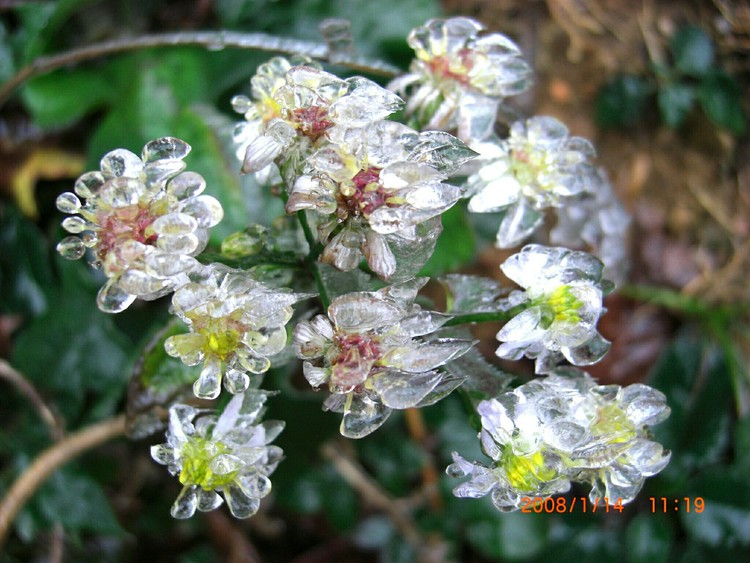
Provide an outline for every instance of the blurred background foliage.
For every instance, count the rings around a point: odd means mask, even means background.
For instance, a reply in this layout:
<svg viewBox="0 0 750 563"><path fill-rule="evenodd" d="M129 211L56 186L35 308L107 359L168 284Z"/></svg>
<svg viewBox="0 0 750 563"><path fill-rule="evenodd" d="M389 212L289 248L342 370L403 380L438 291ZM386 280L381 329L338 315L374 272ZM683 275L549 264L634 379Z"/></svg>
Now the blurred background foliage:
<svg viewBox="0 0 750 563"><path fill-rule="evenodd" d="M269 33L317 41L319 21L330 16L350 19L359 52L406 68L412 55L403 39L411 28L441 14L467 14L516 39L538 74L534 91L515 102L521 112L553 114L596 144L620 196L634 216L631 284L610 299L601 330L614 341L612 354L593 371L601 381L623 384L644 380L667 394L673 416L655 430L657 439L673 452L671 464L622 513L498 514L486 500L454 499L443 470L455 450L470 459L483 459L459 394L422 411L422 419L396 414L375 435L354 443L337 438L338 417L320 410L321 397L304 389L297 364L271 370L263 387L283 390L271 400L268 416L288 422L279 441L287 456L273 477L274 492L253 519L233 522L222 510L178 523L168 513L180 485L148 457L149 445L162 441L160 435L110 442L63 466L41 488L16 518L2 561L295 561L300 562L414 561L416 545L429 545L435 561L740 561L750 556L750 426L747 373L750 176L745 114L749 80L750 9L720 0L688 3L610 1L352 0L158 0L142 4L121 0L6 1L0 4L0 83L39 57L100 41L158 32L221 29ZM165 356L138 361L168 320L166 300L138 304L113 318L97 311L94 296L103 281L83 263L63 261L53 249L63 234L53 200L83 171L97 168L100 156L117 146L136 151L148 140L165 135L181 137L194 146L187 165L207 178L209 192L221 200L228 215L211 239L215 251L223 238L253 222L270 224L280 211L279 203L240 176L228 141L233 121L230 96L249 90L249 79L268 53L172 46L124 53L61 69L27 81L0 110L0 354L5 360L0 398L0 491L5 491L39 453L57 438L129 409L143 418L186 378ZM458 206L443 217L445 230L424 273L433 276L455 269L494 277L504 255L491 247L493 229ZM9 377L9 364L29 380L55 415L50 427ZM474 331L493 358L495 326ZM685 513L684 498L705 500L703 513ZM568 497L583 497L588 491L574 489Z"/></svg>

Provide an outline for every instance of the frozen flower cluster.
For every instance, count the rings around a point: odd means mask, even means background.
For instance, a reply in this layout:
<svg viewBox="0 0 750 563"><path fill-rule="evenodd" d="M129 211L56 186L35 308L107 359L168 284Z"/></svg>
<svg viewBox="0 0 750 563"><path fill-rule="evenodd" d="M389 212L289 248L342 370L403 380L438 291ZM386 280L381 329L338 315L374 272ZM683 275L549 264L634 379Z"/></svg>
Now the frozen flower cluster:
<svg viewBox="0 0 750 563"><path fill-rule="evenodd" d="M279 167L285 180L291 182L302 167L304 159L316 148L326 143L329 136L336 130L364 127L384 118L401 108L403 102L398 96L367 79L360 77L341 79L308 62L295 66L285 59L277 57L260 67L251 82L253 99L238 95L232 100L235 111L244 114L246 121L238 126L235 132L235 140L244 150L242 172L261 172L268 175L268 170L274 163Z"/></svg>
<svg viewBox="0 0 750 563"><path fill-rule="evenodd" d="M476 154L458 140L447 133L437 132L418 133L406 126L392 121L380 121L363 130L355 130L336 137L337 143L329 145L312 154L307 163L306 173L298 178L291 191L286 206L287 214L302 210L315 211L318 237L326 245L320 259L341 270L356 269L364 255L370 268L383 279L389 279L397 270L398 265L392 247L407 245L417 248L435 240L440 231L440 221L430 221L454 205L462 195L461 188L445 183L447 176ZM411 268L415 271L427 260L429 253L423 253L423 261L417 262L415 252L410 255Z"/></svg>
<svg viewBox="0 0 750 563"><path fill-rule="evenodd" d="M596 324L603 311L602 303L603 295L612 289L611 283L602 279L603 264L595 257L584 252L538 245L528 245L502 263L501 269L506 276L526 290L516 290L509 295L506 307L522 309L497 333L497 339L502 342L497 351L498 356L505 359L516 360L524 356L536 359L536 374L548 373L563 358L575 365L589 365L599 361L611 346L596 330Z"/></svg>
<svg viewBox="0 0 750 563"><path fill-rule="evenodd" d="M331 394L323 407L343 414L341 434L351 438L360 438L376 430L395 409L426 406L434 403L455 389L463 380L448 375L437 368L468 351L473 343L463 340L429 337L451 317L422 309L413 303L418 291L428 281L423 278L384 288L375 292L356 292L337 297L328 308L327 316L319 315L309 321L300 322L294 330L294 346L298 357L304 360L304 375L315 389L325 384Z"/></svg>
<svg viewBox="0 0 750 563"><path fill-rule="evenodd" d="M553 244L564 245L579 248L587 246L604 263L604 275L618 285L625 281L629 264L628 253L627 233L631 220L630 216L615 195L611 184L604 170L599 169L590 195L572 205L568 205L557 208L558 221L550 233L550 239Z"/></svg>
<svg viewBox="0 0 750 563"><path fill-rule="evenodd" d="M525 384L494 399L483 401L478 406L482 428L479 435L483 451L494 461L489 467L467 461L454 452L454 462L446 471L453 477L469 476L470 480L454 488L455 496L477 498L489 494L498 511L511 511L520 508L521 499L527 497L545 497L568 491L571 482L591 483L592 487L589 497L592 503L627 503L633 500L647 477L655 475L667 465L671 454L649 438L648 428L666 419L670 412L663 394L643 384L635 384L623 388L617 385L599 385L585 373L572 367Z"/></svg>
<svg viewBox="0 0 750 563"><path fill-rule="evenodd" d="M596 169L591 162L595 154L593 146L585 139L569 135L567 128L555 118L544 116L537 116L527 120L513 123L507 140L482 144L482 167L467 180L468 193L471 197L468 208L473 213L504 212L497 235L496 244L499 248L508 248L518 245L530 236L544 221L543 209L563 206L583 194L591 192L596 181Z"/></svg>
<svg viewBox="0 0 750 563"><path fill-rule="evenodd" d="M91 248L94 256L92 266L102 269L108 280L99 293L97 301L101 311L115 313L124 310L138 297L149 301L167 294L188 281L187 274L200 266L193 257L204 249L208 240L208 230L222 219L223 211L219 202L211 196L201 195L206 185L204 179L194 172L183 172L186 165L183 160L190 150L189 144L176 138L164 137L147 143L140 157L125 149L118 149L108 153L102 158L99 171L87 172L78 179L72 192L63 193L57 199L58 210L71 215L61 223L68 232L82 235L65 237L56 247L64 258L79 259Z"/></svg>
<svg viewBox="0 0 750 563"><path fill-rule="evenodd" d="M404 95L408 90L412 90L406 106L407 117L411 116L425 129L457 130L459 138L470 144L487 138L493 131L498 107L504 98L521 93L529 87L531 70L521 56L520 50L510 39L499 33L479 35L484 28L480 23L465 17L434 19L413 30L407 40L416 55L409 73L394 80L388 87Z"/></svg>
<svg viewBox="0 0 750 563"><path fill-rule="evenodd" d="M292 304L310 296L267 287L241 270L233 270L218 264L207 266L203 279L186 284L175 291L172 300L173 312L188 325L190 333L170 336L165 342L165 350L169 355L180 358L187 365L203 364L200 375L194 386L194 393L198 398L213 399L219 395L222 382L229 393L242 393L249 385L248 373L259 374L268 370L271 364L269 357L282 351L287 343L286 324L293 316Z"/></svg>
<svg viewBox="0 0 750 563"><path fill-rule="evenodd" d="M270 444L283 429L285 423L278 421L260 421L267 392L253 390L236 396L229 402L220 416L187 405L177 404L170 408L167 442L150 448L154 461L167 466L171 475L179 475L179 480L183 487L171 510L172 517L183 519L191 517L197 511L210 511L220 506L225 500L232 514L238 518L246 518L256 513L261 499L272 491L269 476L282 458L282 449Z"/></svg>

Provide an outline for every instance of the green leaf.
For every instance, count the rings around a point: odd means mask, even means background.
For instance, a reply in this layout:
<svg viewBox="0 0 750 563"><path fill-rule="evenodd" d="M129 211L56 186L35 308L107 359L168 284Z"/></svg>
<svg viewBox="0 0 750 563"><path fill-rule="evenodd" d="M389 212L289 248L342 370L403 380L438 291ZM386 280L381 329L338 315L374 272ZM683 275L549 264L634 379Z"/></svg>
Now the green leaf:
<svg viewBox="0 0 750 563"><path fill-rule="evenodd" d="M164 349L165 340L174 335L187 333L187 329L182 322L175 320L162 330L147 344L141 357L133 370L128 390L126 410L127 418L127 433L130 438L137 439L153 434L165 427L163 416L164 410L176 402L189 399L192 395L191 384L198 378L200 367L184 365L179 359L169 356Z"/></svg>
<svg viewBox="0 0 750 563"><path fill-rule="evenodd" d="M745 132L747 126L745 114L742 105L742 93L741 89L735 80L722 71L714 71L704 77L699 86L698 95L701 105L709 119L717 125L727 129L732 133L739 136Z"/></svg>
<svg viewBox="0 0 750 563"><path fill-rule="evenodd" d="M493 559L507 561L529 560L540 554L545 548L547 541L548 518L544 515L515 512L500 514L492 505L488 496L481 499L458 499L466 503L472 503L474 512L467 522L466 536L469 543L478 551L484 555Z"/></svg>
<svg viewBox="0 0 750 563"><path fill-rule="evenodd" d="M670 127L675 128L679 126L684 120L691 109L695 99L695 93L693 87L686 84L678 83L671 83L660 88L657 94L657 100L663 121Z"/></svg>
<svg viewBox="0 0 750 563"><path fill-rule="evenodd" d="M468 221L463 205L457 204L441 215L443 231L438 239L434 252L427 262L420 271L419 275L433 277L458 268L470 262L474 257L476 246L474 234Z"/></svg>
<svg viewBox="0 0 750 563"><path fill-rule="evenodd" d="M91 478L72 469L64 469L56 472L40 490L34 501L38 506L41 513L49 523L61 523L67 531L85 531L108 535L121 536L124 532L117 521L106 496L98 483Z"/></svg>
<svg viewBox="0 0 750 563"><path fill-rule="evenodd" d="M632 75L621 75L603 87L597 97L595 114L598 123L605 127L631 127L642 117L648 98L652 94L653 88L646 80Z"/></svg>
<svg viewBox="0 0 750 563"><path fill-rule="evenodd" d="M52 296L50 281L53 277L49 261L50 257L50 250L46 239L34 224L24 218L15 206L6 203L0 207L0 246L4 249L0 256L0 294L3 298L0 302L0 313L20 313L38 315L45 311Z"/></svg>
<svg viewBox="0 0 750 563"><path fill-rule="evenodd" d="M750 546L750 490L747 486L747 474L735 469L729 470L725 467L717 467L690 482L690 499L701 497L704 501L704 510L699 513L694 510L679 513L683 526L692 537L709 546L731 548Z"/></svg>
<svg viewBox="0 0 750 563"><path fill-rule="evenodd" d="M679 29L671 39L671 48L676 68L683 73L692 76L702 76L710 70L714 56L714 47L710 37L698 26L686 26Z"/></svg>
<svg viewBox="0 0 750 563"><path fill-rule="evenodd" d="M62 127L73 123L91 111L105 104L114 96L115 92L105 73L86 69L66 69L38 77L28 82L22 91L23 100L35 123L42 128Z"/></svg>
<svg viewBox="0 0 750 563"><path fill-rule="evenodd" d="M668 518L661 514L639 514L633 518L628 525L626 535L626 553L629 562L638 563L645 561L657 563L667 560L669 555L673 538L673 532Z"/></svg>

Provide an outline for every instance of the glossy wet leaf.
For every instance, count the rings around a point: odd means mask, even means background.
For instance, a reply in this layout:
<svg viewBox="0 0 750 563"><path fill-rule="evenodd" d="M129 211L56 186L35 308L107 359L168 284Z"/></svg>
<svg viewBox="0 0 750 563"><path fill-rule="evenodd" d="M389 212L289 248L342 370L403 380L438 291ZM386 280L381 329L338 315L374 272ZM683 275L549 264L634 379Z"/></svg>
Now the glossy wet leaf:
<svg viewBox="0 0 750 563"><path fill-rule="evenodd" d="M643 115L648 98L652 91L651 86L642 78L632 75L621 75L603 87L597 96L595 113L597 122L604 127L629 127L634 125Z"/></svg>
<svg viewBox="0 0 750 563"><path fill-rule="evenodd" d="M733 78L721 71L714 71L704 77L698 89L698 97L702 107L709 119L717 125L728 130L735 135L742 135L747 129L746 117L742 104L742 92L740 86Z"/></svg>
<svg viewBox="0 0 750 563"><path fill-rule="evenodd" d="M657 100L663 121L670 127L677 127L684 121L693 105L695 98L694 90L691 86L680 83L673 83L666 85L659 90L657 96Z"/></svg>
<svg viewBox="0 0 750 563"><path fill-rule="evenodd" d="M672 38L670 44L675 66L680 72L692 76L702 76L710 70L714 56L714 47L711 39L704 30L696 26L686 26L679 29Z"/></svg>

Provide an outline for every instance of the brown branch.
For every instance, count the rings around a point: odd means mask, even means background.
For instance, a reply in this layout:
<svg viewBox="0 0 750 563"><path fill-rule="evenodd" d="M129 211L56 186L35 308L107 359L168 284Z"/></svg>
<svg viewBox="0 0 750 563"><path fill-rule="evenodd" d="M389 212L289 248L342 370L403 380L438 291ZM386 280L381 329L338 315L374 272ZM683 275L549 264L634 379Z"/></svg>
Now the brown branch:
<svg viewBox="0 0 750 563"><path fill-rule="evenodd" d="M392 498L380 488L377 484L356 461L350 458L331 443L324 443L321 450L323 457L332 462L335 468L341 476L350 486L360 493L364 500L372 506L386 513L402 535L412 547L418 550L426 544L412 521Z"/></svg>
<svg viewBox="0 0 750 563"><path fill-rule="evenodd" d="M327 44L281 37L260 33L244 33L228 31L197 31L154 34L111 40L75 49L59 54L39 57L30 64L20 70L0 88L0 107L2 107L14 90L27 80L36 76L70 65L99 58L116 53L158 47L197 46L212 50L221 50L227 48L262 50L292 55L305 55L316 59L327 60L329 56ZM337 55L333 63L357 70L389 77L399 74L401 70L389 64L360 57L342 58Z"/></svg>
<svg viewBox="0 0 750 563"><path fill-rule="evenodd" d="M43 452L24 471L12 485L0 503L0 549L1 549L14 518L25 503L55 470L80 454L113 438L125 433L125 415L120 416L92 425L66 437Z"/></svg>
<svg viewBox="0 0 750 563"><path fill-rule="evenodd" d="M0 359L0 378L4 379L9 382L33 405L40 417L49 428L52 439L56 441L61 440L64 434L61 423L44 401L33 385L28 380L26 377L16 370L4 359Z"/></svg>

